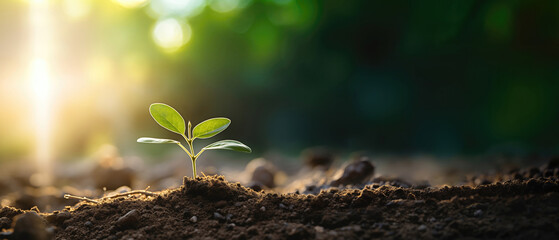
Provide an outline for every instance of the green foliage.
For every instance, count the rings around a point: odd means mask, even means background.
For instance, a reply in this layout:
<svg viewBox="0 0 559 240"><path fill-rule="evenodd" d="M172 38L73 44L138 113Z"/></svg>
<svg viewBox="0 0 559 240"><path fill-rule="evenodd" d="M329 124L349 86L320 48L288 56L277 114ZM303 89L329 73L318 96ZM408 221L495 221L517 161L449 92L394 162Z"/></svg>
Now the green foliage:
<svg viewBox="0 0 559 240"><path fill-rule="evenodd" d="M224 130L229 126L231 122L229 119L225 118L213 118L204 121L194 127L193 132L192 130L193 139L198 138L204 139L212 137L216 135Z"/></svg>
<svg viewBox="0 0 559 240"><path fill-rule="evenodd" d="M149 110L151 115L158 124L167 129L173 132L180 134L185 134L185 122L181 115L173 108L165 104L159 103L155 103L151 104Z"/></svg>
<svg viewBox="0 0 559 240"><path fill-rule="evenodd" d="M169 143L173 143L177 144L181 142L179 142L174 140L168 139L151 138L147 137L142 137L137 140L137 142L144 143L151 143L160 144Z"/></svg>
<svg viewBox="0 0 559 240"><path fill-rule="evenodd" d="M206 150L215 149L234 150L234 151L245 152L250 153L251 151L252 150L245 145L238 141L232 140L223 140L207 145L206 147L202 148Z"/></svg>
<svg viewBox="0 0 559 240"><path fill-rule="evenodd" d="M197 125L191 130L192 123L188 122L188 131L187 131L185 122L182 116L174 109L166 104L156 103L150 105L149 111L151 115L158 124L165 128L182 136L186 141L190 149L185 148L180 142L175 140L145 137L137 139L137 142L142 143L153 143L158 144L169 143L173 143L178 145L188 154L192 161L193 167L193 177L196 178L196 161L201 154L202 153L207 150L219 149L236 151L250 153L251 149L241 142L234 140L223 140L212 143L204 147L196 154L194 153L193 142L196 138L204 139L212 137L223 131L230 125L231 121L230 119L221 117L208 119Z"/></svg>

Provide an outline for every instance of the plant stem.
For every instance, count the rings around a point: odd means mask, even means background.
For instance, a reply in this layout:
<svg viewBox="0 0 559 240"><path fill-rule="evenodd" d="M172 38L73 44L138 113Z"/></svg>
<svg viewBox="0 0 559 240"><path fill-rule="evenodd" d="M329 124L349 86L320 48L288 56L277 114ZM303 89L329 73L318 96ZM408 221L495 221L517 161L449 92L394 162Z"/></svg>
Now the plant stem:
<svg viewBox="0 0 559 240"><path fill-rule="evenodd" d="M193 139L192 139L184 134L181 134L186 141L189 146L190 150L190 152L183 146L180 144L179 144L183 149L189 156L191 158L193 171L193 176L194 180L197 176L196 171L196 160L198 156L194 154L193 143ZM188 134L190 137L191 133L190 132L191 126L190 122L189 123Z"/></svg>
<svg viewBox="0 0 559 240"><path fill-rule="evenodd" d="M196 154L195 157L197 159L199 155L203 152L204 152L204 149L202 149L199 151L200 152Z"/></svg>
<svg viewBox="0 0 559 240"><path fill-rule="evenodd" d="M193 143L192 133L191 130L192 126L190 120L188 123L188 129L187 131L188 137L184 134L185 133L181 134L186 141L189 146L190 150L190 152L183 146L179 143L179 146L183 147L184 152L185 150L190 157L192 162L193 175L193 177L195 180L197 176L196 169L196 160L199 155L203 150L201 150L198 154L194 154Z"/></svg>
<svg viewBox="0 0 559 240"><path fill-rule="evenodd" d="M193 156L182 144L178 143L176 144L179 145L192 159Z"/></svg>
<svg viewBox="0 0 559 240"><path fill-rule="evenodd" d="M187 141L185 142L189 142L190 139L184 134L181 134L182 137L183 135L183 138Z"/></svg>
<svg viewBox="0 0 559 240"><path fill-rule="evenodd" d="M190 120L188 123L188 132L187 130L188 135L188 139L191 139L192 137L192 133L191 128L192 126Z"/></svg>
<svg viewBox="0 0 559 240"><path fill-rule="evenodd" d="M192 158L192 164L193 168L192 166L193 172L193 178L196 179L197 175L196 177L197 173L196 175L196 159L194 158Z"/></svg>
<svg viewBox="0 0 559 240"><path fill-rule="evenodd" d="M193 178L195 179L197 174L196 173L196 161L197 155L194 155L194 150L193 148L192 139L188 139L187 142L190 148L190 150L193 154L191 155L190 155L192 162L193 174Z"/></svg>
<svg viewBox="0 0 559 240"><path fill-rule="evenodd" d="M195 156L193 148L193 144L191 143L194 141L191 140L187 142L190 148L190 152L192 153L191 157L192 159L192 156ZM194 158L195 160L195 157Z"/></svg>

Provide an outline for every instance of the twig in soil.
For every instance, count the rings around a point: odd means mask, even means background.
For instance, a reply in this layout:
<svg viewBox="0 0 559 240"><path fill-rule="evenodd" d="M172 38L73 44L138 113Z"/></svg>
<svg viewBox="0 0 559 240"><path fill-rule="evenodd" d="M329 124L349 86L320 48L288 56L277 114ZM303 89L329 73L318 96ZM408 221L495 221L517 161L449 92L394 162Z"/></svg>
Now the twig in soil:
<svg viewBox="0 0 559 240"><path fill-rule="evenodd" d="M66 199L74 199L81 200L94 203L100 203L97 201L86 197L82 197L69 194L65 194L64 197Z"/></svg>
<svg viewBox="0 0 559 240"><path fill-rule="evenodd" d="M90 198L77 196L69 194L65 194L64 197L66 199L76 199L94 203L99 203L100 201L101 200L115 198L119 197L128 196L135 194L142 194L148 196L155 196L156 194L147 190L151 187L149 185L146 189L142 190L135 190L123 193L103 197L95 200Z"/></svg>

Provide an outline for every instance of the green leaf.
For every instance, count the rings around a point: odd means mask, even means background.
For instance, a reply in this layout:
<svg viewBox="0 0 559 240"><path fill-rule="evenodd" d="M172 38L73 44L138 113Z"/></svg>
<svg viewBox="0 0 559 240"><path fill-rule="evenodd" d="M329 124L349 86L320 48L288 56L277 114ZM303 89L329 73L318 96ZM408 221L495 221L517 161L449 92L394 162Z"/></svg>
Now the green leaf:
<svg viewBox="0 0 559 240"><path fill-rule="evenodd" d="M232 121L227 118L220 117L218 118L213 118L206 120L195 126L192 133L193 135L193 139L196 138L200 138L202 139L209 138L216 135L224 130L228 127L231 122Z"/></svg>
<svg viewBox="0 0 559 240"><path fill-rule="evenodd" d="M171 131L183 135L185 132L185 122L181 115L173 108L165 104L159 103L151 104L149 110L151 115L158 124L167 129Z"/></svg>
<svg viewBox="0 0 559 240"><path fill-rule="evenodd" d="M242 143L238 141L234 140L223 140L221 141L215 142L211 144L210 144L203 148L205 150L218 149L231 150L250 153L251 151L250 147L249 147Z"/></svg>
<svg viewBox="0 0 559 240"><path fill-rule="evenodd" d="M157 144L172 143L179 144L180 142L174 140L168 139L151 138L149 137L143 137L138 139L137 138L137 142L142 143L153 143Z"/></svg>

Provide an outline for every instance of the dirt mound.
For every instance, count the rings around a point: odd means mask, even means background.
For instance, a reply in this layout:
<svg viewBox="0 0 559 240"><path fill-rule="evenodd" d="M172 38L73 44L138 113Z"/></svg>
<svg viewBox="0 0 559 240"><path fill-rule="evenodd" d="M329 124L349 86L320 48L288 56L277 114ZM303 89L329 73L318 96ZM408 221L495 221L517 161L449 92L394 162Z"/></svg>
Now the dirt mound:
<svg viewBox="0 0 559 240"><path fill-rule="evenodd" d="M83 201L76 205L57 212L40 214L47 222L57 239L182 239L186 238L205 239L301 239L316 238L320 239L421 238L435 238L452 239L461 237L523 239L529 238L554 239L559 238L559 183L556 177L542 177L499 182L473 187L468 186L418 189L389 186L369 185L362 190L330 188L314 195L255 192L236 183L230 183L221 176L209 176L196 179L184 178L182 187L155 193L150 196L141 194L101 200L97 203ZM2 229L13 223L12 218L24 211L4 206L0 211ZM17 239L13 235L4 234L5 238Z"/></svg>

